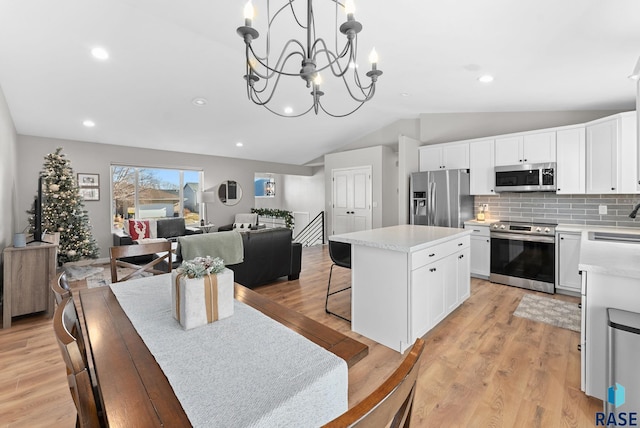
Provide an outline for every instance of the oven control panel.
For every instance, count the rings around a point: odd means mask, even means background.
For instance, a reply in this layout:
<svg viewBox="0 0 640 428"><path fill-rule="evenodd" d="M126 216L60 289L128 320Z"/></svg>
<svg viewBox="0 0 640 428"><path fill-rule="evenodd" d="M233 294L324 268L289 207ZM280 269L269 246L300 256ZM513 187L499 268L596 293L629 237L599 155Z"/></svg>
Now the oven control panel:
<svg viewBox="0 0 640 428"><path fill-rule="evenodd" d="M555 224L539 223L504 222L503 221L492 224L492 231L506 232L535 235L555 235Z"/></svg>

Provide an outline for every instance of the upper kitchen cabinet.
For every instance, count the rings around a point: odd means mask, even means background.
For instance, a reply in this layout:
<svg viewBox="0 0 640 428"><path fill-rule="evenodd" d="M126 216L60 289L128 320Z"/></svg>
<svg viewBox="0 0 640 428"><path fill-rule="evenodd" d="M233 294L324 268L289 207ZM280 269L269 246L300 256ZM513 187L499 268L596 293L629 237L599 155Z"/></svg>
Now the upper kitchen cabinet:
<svg viewBox="0 0 640 428"><path fill-rule="evenodd" d="M634 112L626 112L591 122L586 125L586 194L594 194L637 193L637 164L636 117Z"/></svg>
<svg viewBox="0 0 640 428"><path fill-rule="evenodd" d="M433 171L451 169L467 169L470 167L469 162L469 143L452 143L450 144L440 144L429 146L420 147L419 152L420 171Z"/></svg>
<svg viewBox="0 0 640 428"><path fill-rule="evenodd" d="M585 126L582 127L558 130L557 133L557 145L556 149L557 165L556 173L558 194L584 194L586 190L586 157L585 134Z"/></svg>
<svg viewBox="0 0 640 428"><path fill-rule="evenodd" d="M469 143L470 162L470 191L471 195L495 195L495 177L494 169L495 163L495 148L494 139L475 141Z"/></svg>
<svg viewBox="0 0 640 428"><path fill-rule="evenodd" d="M495 165L500 166L513 165L527 163L547 163L556 161L556 132L542 132L499 138L495 139Z"/></svg>

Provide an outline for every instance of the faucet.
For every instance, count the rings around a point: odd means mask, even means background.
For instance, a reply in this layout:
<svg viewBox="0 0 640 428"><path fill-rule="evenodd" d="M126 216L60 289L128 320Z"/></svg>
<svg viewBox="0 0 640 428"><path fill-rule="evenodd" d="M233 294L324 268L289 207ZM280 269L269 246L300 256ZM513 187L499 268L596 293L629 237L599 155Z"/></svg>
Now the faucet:
<svg viewBox="0 0 640 428"><path fill-rule="evenodd" d="M638 203L634 208L630 214L629 213L629 217L635 219L637 213L640 208L640 203Z"/></svg>

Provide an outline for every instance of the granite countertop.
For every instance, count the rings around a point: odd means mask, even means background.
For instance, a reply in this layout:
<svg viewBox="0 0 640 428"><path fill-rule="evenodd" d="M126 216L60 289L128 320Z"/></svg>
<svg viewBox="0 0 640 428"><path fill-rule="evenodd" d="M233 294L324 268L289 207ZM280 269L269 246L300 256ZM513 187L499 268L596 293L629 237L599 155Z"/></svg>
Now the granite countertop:
<svg viewBox="0 0 640 428"><path fill-rule="evenodd" d="M599 241L594 241L589 239L589 232L598 231L629 233L640 234L640 230L625 228L591 228L587 226L588 230L581 230L580 252L578 268L582 271L595 272L615 276L619 276L640 279L640 243L630 243Z"/></svg>
<svg viewBox="0 0 640 428"><path fill-rule="evenodd" d="M330 236L330 240L364 246L403 252L412 252L448 241L452 239L473 234L471 230L452 228L418 225L399 225Z"/></svg>

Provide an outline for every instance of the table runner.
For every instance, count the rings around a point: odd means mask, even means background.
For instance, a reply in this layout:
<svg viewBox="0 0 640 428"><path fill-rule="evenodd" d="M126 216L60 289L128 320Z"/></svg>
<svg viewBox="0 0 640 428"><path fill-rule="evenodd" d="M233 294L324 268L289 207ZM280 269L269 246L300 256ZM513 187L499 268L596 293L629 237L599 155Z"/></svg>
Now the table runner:
<svg viewBox="0 0 640 428"><path fill-rule="evenodd" d="M195 427L285 427L318 426L336 417L347 409L348 378L346 362L293 331L245 304L234 300L234 316L185 332L171 314L171 275L160 275L110 285L126 314L165 374L191 422Z"/></svg>

